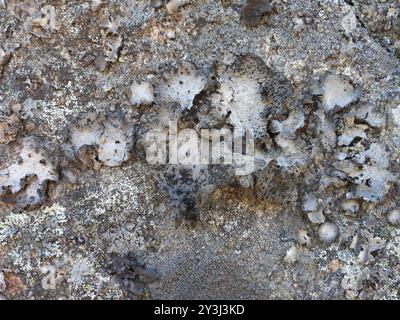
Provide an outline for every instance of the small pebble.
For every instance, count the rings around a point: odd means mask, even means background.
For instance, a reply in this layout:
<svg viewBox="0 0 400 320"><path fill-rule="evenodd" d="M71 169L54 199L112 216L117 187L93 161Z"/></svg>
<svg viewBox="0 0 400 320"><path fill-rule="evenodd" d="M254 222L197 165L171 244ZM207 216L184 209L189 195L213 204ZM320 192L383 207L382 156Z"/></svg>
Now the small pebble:
<svg viewBox="0 0 400 320"><path fill-rule="evenodd" d="M272 120L269 124L268 127L269 131L273 134L277 134L281 132L282 130L282 126L281 122L280 122L276 120Z"/></svg>
<svg viewBox="0 0 400 320"><path fill-rule="evenodd" d="M151 6L156 9L157 9L162 7L164 3L164 0L152 0L151 2Z"/></svg>
<svg viewBox="0 0 400 320"><path fill-rule="evenodd" d="M339 234L339 230L337 226L334 223L330 222L325 222L319 227L318 231L319 239L324 243L327 245L334 243L337 238Z"/></svg>
<svg viewBox="0 0 400 320"><path fill-rule="evenodd" d="M176 35L175 31L171 30L168 30L166 33L167 38L170 39L175 39Z"/></svg>
<svg viewBox="0 0 400 320"><path fill-rule="evenodd" d="M187 0L170 0L166 5L167 10L171 13L175 12L179 9L178 8L184 5L189 1Z"/></svg>
<svg viewBox="0 0 400 320"><path fill-rule="evenodd" d="M388 223L394 226L399 226L400 224L400 209L393 209L392 212L391 210L387 216L387 219Z"/></svg>
<svg viewBox="0 0 400 320"><path fill-rule="evenodd" d="M294 245L288 249L286 253L286 255L283 260L287 263L289 264L293 264L297 261L298 257L298 248Z"/></svg>

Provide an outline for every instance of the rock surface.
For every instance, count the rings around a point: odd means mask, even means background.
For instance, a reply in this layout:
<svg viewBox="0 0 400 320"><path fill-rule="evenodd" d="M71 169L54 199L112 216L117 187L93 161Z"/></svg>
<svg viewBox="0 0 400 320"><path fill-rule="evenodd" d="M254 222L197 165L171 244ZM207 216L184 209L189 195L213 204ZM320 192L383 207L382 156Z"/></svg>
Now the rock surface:
<svg viewBox="0 0 400 320"><path fill-rule="evenodd" d="M400 7L397 0L294 0L187 0L34 1L0 0L0 298L19 299L399 299L400 265L399 186L400 158ZM237 165L173 164L153 165L146 160L146 133L155 128L165 128L172 120L179 130L226 129L253 130L255 169L237 176Z"/></svg>

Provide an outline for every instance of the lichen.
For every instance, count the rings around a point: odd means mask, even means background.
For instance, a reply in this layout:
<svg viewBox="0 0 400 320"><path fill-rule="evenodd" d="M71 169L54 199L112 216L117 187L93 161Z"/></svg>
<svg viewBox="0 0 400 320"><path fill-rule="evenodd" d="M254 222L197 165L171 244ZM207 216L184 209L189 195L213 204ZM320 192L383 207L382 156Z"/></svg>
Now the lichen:
<svg viewBox="0 0 400 320"><path fill-rule="evenodd" d="M9 203L14 203L20 207L33 207L41 203L45 200L45 196L48 182L58 180L58 175L55 163L50 160L45 150L42 149L43 143L40 143L38 138L34 137L28 137L20 140L18 143L20 151L17 162L0 171L0 194L2 202Z"/></svg>
<svg viewBox="0 0 400 320"><path fill-rule="evenodd" d="M132 105L136 106L145 105L149 105L153 103L154 99L154 92L152 84L148 82L142 82L140 83L136 81L130 86L131 96L130 101Z"/></svg>
<svg viewBox="0 0 400 320"><path fill-rule="evenodd" d="M108 117L99 116L94 113L89 113L84 116L71 131L70 138L70 145L77 159L86 165L93 166L97 168L101 165L112 167L119 166L130 158L131 154L131 150L133 143L133 132L130 126L124 122L126 121L117 115L112 115Z"/></svg>
<svg viewBox="0 0 400 320"><path fill-rule="evenodd" d="M349 80L337 75L329 74L322 79L321 80L319 86L315 92L322 94L322 101L325 112L331 112L335 110L335 108L340 110L346 107L358 99L360 93L358 89L351 84Z"/></svg>
<svg viewBox="0 0 400 320"><path fill-rule="evenodd" d="M182 110L191 109L195 98L205 87L207 83L206 78L197 69L192 63L184 62L175 70L165 72L162 77L162 81L156 86L156 99L159 104L166 104L177 103Z"/></svg>

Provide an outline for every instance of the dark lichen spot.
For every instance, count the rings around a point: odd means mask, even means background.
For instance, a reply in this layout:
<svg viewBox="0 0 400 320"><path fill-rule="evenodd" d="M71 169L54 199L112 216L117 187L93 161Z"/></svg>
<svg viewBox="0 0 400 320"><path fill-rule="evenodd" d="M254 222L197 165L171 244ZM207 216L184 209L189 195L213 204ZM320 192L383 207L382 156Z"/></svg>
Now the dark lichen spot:
<svg viewBox="0 0 400 320"><path fill-rule="evenodd" d="M120 285L121 289L125 291L131 299L134 297L139 298L145 294L145 286L150 283L157 281L160 277L158 273L155 269L148 268L143 264L139 263L136 256L132 251L123 256L113 253L107 264L107 272L117 280Z"/></svg>
<svg viewBox="0 0 400 320"><path fill-rule="evenodd" d="M271 7L270 2L269 0L247 0L247 1L243 7L241 12L241 16L242 22L246 24L247 25L254 27L258 25L261 21L264 14L270 11L271 11Z"/></svg>

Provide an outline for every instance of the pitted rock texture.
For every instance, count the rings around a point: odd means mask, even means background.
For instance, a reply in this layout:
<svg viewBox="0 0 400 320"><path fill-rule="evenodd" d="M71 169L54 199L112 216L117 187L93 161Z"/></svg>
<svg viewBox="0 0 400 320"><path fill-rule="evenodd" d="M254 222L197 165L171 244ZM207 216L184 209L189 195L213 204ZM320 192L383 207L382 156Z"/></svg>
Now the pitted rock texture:
<svg viewBox="0 0 400 320"><path fill-rule="evenodd" d="M226 0L168 1L139 0L29 1L3 0L0 5L0 298L14 299L399 299L400 267L399 186L400 108L400 8L396 0L333 0L311 1ZM251 130L255 151L254 171L237 175L240 161L229 164L150 164L146 156L146 134L155 129L166 130L172 121L179 130Z"/></svg>

